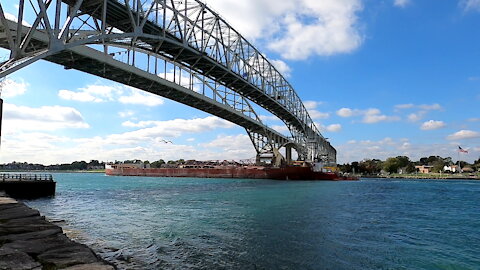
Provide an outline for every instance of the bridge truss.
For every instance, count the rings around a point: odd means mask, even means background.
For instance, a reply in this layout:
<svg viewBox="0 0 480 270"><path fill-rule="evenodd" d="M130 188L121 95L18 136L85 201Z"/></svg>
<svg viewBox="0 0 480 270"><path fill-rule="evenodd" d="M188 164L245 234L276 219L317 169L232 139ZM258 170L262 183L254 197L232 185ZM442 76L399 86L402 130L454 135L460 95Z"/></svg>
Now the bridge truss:
<svg viewBox="0 0 480 270"><path fill-rule="evenodd" d="M266 58L214 11L198 0L18 0L18 13L14 17L4 12L4 4L0 3L0 46L11 51L8 60L0 64L0 79L41 59L62 65L67 69L75 69L108 79L177 101L215 115L244 127L249 135L258 155L275 152L282 147L293 148L297 151L300 160L312 161L319 160L329 163L336 163L336 151L317 129L301 100L290 84ZM290 130L291 136L286 136L265 125L249 102L254 102L282 120ZM28 24L25 19L34 22Z"/></svg>

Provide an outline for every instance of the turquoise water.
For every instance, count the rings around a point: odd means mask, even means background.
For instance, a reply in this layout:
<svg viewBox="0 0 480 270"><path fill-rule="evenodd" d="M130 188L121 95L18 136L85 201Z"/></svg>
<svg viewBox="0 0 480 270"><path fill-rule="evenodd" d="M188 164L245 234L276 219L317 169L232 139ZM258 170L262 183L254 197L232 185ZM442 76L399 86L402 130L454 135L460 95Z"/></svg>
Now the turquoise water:
<svg viewBox="0 0 480 270"><path fill-rule="evenodd" d="M57 193L54 198L26 201L30 206L38 209L50 219L66 220L61 226L74 232L74 237L91 246L105 258L118 264L121 269L480 269L480 181L388 180L373 179L354 182L287 182L263 180L109 177L102 174L56 174Z"/></svg>

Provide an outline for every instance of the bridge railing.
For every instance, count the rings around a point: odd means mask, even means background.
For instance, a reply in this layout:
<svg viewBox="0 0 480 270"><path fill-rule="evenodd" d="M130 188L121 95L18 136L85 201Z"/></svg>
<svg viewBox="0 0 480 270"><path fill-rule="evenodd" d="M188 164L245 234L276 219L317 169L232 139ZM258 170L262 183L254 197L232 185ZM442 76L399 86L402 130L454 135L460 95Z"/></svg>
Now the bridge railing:
<svg viewBox="0 0 480 270"><path fill-rule="evenodd" d="M147 0L141 6L129 5L135 12L146 16L147 21L156 25L165 32L212 59L237 75L239 79L244 80L259 89L266 95L286 109L302 123L322 137L299 97L292 86L271 62L246 39L232 27L217 13L198 0L166 1L161 2L153 0ZM115 0L122 5L130 2Z"/></svg>
<svg viewBox="0 0 480 270"><path fill-rule="evenodd" d="M17 181L53 181L53 176L50 174L42 174L22 173L0 173L0 180L4 182L6 181L10 181L14 180Z"/></svg>

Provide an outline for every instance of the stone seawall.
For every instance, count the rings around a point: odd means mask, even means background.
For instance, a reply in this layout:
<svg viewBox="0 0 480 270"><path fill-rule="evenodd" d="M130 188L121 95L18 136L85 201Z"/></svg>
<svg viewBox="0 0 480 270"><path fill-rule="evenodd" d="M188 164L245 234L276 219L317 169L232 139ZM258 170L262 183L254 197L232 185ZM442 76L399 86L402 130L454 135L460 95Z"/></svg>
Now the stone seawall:
<svg viewBox="0 0 480 270"><path fill-rule="evenodd" d="M112 270L117 269L103 260L98 256L87 246L73 241L64 234L62 228L49 222L36 210L29 207L24 204L13 199L0 192L0 269L5 270L25 270L29 269L40 270L53 270L57 269L80 270Z"/></svg>

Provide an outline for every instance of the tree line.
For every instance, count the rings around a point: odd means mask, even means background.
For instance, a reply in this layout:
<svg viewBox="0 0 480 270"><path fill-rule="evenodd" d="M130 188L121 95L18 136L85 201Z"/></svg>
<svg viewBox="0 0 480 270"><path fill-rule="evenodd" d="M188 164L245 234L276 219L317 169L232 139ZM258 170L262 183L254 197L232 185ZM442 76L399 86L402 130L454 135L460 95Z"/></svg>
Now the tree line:
<svg viewBox="0 0 480 270"><path fill-rule="evenodd" d="M418 170L414 166L432 166L432 172L442 172L445 166L451 166L459 163L454 163L451 157L444 158L439 156L422 157L419 161L411 161L409 157L405 156L389 157L384 161L377 159L366 159L362 161L358 161L340 165L339 168L342 172L353 173L368 175L376 175L383 172L390 173L414 173ZM480 158L471 164L464 161L460 161L460 168L470 168L474 171L480 171Z"/></svg>
<svg viewBox="0 0 480 270"><path fill-rule="evenodd" d="M84 161L75 161L71 163L67 163L51 165L45 165L36 163L18 162L14 161L9 163L4 164L0 164L0 170L21 171L31 170L38 171L42 170L49 171L74 171L91 170L95 170L104 169L106 162L96 160L92 160L88 162ZM145 161L134 159L132 160L119 161L117 160L112 163L118 164L122 163L127 164L149 164L153 168L159 168L166 164L180 164L185 162L184 159L164 161L163 159L151 162L147 160Z"/></svg>
<svg viewBox="0 0 480 270"><path fill-rule="evenodd" d="M106 162L101 162L97 160L91 160L90 162L82 161L75 161L71 163L58 164L52 165L48 165L38 164L23 162L16 162L14 161L10 163L4 164L0 164L0 169L5 170L46 170L67 171L90 170L92 170L104 168Z"/></svg>

